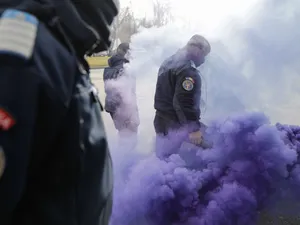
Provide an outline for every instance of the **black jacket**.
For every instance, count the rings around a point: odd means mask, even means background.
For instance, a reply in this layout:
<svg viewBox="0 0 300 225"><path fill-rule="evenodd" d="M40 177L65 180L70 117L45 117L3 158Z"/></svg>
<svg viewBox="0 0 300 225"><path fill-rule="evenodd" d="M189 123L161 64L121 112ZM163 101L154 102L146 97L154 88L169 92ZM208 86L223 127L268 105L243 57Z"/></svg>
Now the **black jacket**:
<svg viewBox="0 0 300 225"><path fill-rule="evenodd" d="M158 133L165 132L169 129L181 127L187 125L191 126L192 131L200 128L200 109L201 87L201 78L199 73L195 67L193 62L185 58L185 57L179 50L179 52L167 59L161 66L159 70L156 88L154 108L156 109L156 117L155 128Z"/></svg>
<svg viewBox="0 0 300 225"><path fill-rule="evenodd" d="M30 16L18 17L18 20L28 18L27 25L36 27L35 39L25 35L12 38L15 34L9 32L15 31L22 34L26 33L21 26L6 33L0 31L0 39L11 43L4 52L0 47L0 150L4 151L6 164L3 175L0 179L0 225L107 225L111 214L113 182L112 163L107 143L103 122L101 116L101 106L90 79L88 72L83 70L79 61L84 62L69 37L69 33L63 29L59 21L55 20L56 16L49 9L49 14L39 15L39 6L42 11L48 6L36 3L33 9L30 5L9 5L13 8L22 8L30 12L36 12L38 16L38 22ZM21 49L10 47L16 45L18 41L22 43L22 49L30 48L32 39L33 43L31 55L23 55ZM33 1L11 0L10 3L17 2L29 3ZM9 14L13 19L17 19L13 14ZM4 28L0 23L0 30Z"/></svg>
<svg viewBox="0 0 300 225"><path fill-rule="evenodd" d="M104 107L107 112L111 113L115 113L117 109L122 103L122 97L118 90L107 85L107 81L112 80L116 80L123 75L123 67L124 63L128 63L129 62L124 56L116 54L111 57L108 61L108 65L110 66L104 69L103 77L105 88L106 97L105 98L105 105Z"/></svg>
<svg viewBox="0 0 300 225"><path fill-rule="evenodd" d="M108 67L104 69L103 78L104 82L105 81L112 79L116 79L121 76L122 76L122 72L123 66L124 64L129 62L124 56L117 54L116 54L109 58L108 63Z"/></svg>

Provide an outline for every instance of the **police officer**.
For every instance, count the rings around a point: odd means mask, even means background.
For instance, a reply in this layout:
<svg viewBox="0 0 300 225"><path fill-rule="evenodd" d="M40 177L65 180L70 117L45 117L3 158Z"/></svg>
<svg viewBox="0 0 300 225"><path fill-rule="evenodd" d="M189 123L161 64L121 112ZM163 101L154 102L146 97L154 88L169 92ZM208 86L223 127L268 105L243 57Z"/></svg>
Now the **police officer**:
<svg viewBox="0 0 300 225"><path fill-rule="evenodd" d="M114 123L115 127L119 132L119 135L128 137L128 134L136 134L138 130L139 120L138 111L136 103L135 88L135 79L128 74L124 73L124 64L129 63L128 57L127 57L129 50L129 43L121 43L118 47L115 54L108 60L109 67L105 68L103 75L106 96L105 101L105 108L106 112L110 113Z"/></svg>
<svg viewBox="0 0 300 225"><path fill-rule="evenodd" d="M171 57L164 61L159 70L156 88L154 105L156 112L154 123L155 130L157 134L156 145L156 153L158 157L166 157L173 153L177 152L184 141L189 141L196 145L200 145L202 142L202 136L200 118L201 79L200 75L197 69L205 61L205 57L209 54L211 48L209 42L202 36L198 35L194 35L188 42L185 47L181 49Z"/></svg>
<svg viewBox="0 0 300 225"><path fill-rule="evenodd" d="M108 60L108 67L104 69L103 77L104 81L110 80L114 80L123 75L122 71L124 64L129 63L129 61L126 57L127 52L128 54L129 48L129 43L121 43L118 47L115 54L111 57Z"/></svg>
<svg viewBox="0 0 300 225"><path fill-rule="evenodd" d="M107 145L104 127L101 117L101 106L96 92L92 85L89 74L89 67L84 58L84 54L90 54L107 49L110 44L109 37L110 32L108 28L118 11L115 3L111 0L9 0L1 3L0 16L0 225L108 225L111 212L113 183L111 158Z"/></svg>
<svg viewBox="0 0 300 225"><path fill-rule="evenodd" d="M122 101L122 94L118 92L117 88L112 85L106 85L110 81L114 81L121 77L121 76L125 74L123 72L123 68L125 63L129 63L129 61L125 56L129 49L129 43L121 43L118 47L115 54L108 60L108 67L104 69L103 76L104 83L105 87L105 93L106 95L105 100L105 104L104 109L105 107L106 112L110 113L111 116L114 121L115 126L118 130L122 128L118 125L114 119L117 108L121 105Z"/></svg>

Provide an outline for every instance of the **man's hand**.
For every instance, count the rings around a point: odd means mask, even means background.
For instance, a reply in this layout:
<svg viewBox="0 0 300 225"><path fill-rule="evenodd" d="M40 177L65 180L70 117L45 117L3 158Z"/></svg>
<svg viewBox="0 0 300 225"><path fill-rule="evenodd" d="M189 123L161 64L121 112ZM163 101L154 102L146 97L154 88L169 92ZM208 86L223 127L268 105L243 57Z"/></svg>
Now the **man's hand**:
<svg viewBox="0 0 300 225"><path fill-rule="evenodd" d="M193 132L189 134L189 138L190 142L196 145L200 145L202 142L202 135L201 131L195 131L197 132Z"/></svg>

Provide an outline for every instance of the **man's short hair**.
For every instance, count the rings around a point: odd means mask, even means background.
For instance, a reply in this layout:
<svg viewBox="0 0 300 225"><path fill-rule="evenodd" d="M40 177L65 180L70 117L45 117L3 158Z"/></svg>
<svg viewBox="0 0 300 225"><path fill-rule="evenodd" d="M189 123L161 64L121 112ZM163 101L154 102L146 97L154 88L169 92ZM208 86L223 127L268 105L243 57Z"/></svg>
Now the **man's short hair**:
<svg viewBox="0 0 300 225"><path fill-rule="evenodd" d="M210 53L211 49L210 43L209 43L207 39L200 35L196 34L194 35L190 38L190 39L187 44L189 46L195 46L200 48L203 49L206 55Z"/></svg>
<svg viewBox="0 0 300 225"><path fill-rule="evenodd" d="M118 46L117 51L117 53L124 55L126 54L129 49L129 43L122 43Z"/></svg>

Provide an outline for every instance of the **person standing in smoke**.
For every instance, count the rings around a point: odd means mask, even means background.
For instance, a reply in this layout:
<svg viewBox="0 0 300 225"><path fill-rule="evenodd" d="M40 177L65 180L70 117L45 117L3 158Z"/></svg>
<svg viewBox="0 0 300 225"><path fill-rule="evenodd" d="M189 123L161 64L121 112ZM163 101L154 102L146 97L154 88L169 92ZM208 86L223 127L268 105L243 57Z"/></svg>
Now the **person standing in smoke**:
<svg viewBox="0 0 300 225"><path fill-rule="evenodd" d="M90 79L90 68L84 56L108 49L110 32L109 28L118 12L117 0L11 0L1 1L0 18L0 225L108 225L112 209L113 176L112 163L101 115L102 108L96 91Z"/></svg>
<svg viewBox="0 0 300 225"><path fill-rule="evenodd" d="M166 60L163 63L159 69L154 102L154 107L156 111L154 122L154 126L156 134L156 153L158 157L163 158L177 152L184 141L189 141L193 144L197 145L201 145L202 141L202 136L200 118L201 81L201 78L197 68L205 62L205 58L210 52L211 48L209 42L202 36L198 35L194 35L182 49Z"/></svg>
<svg viewBox="0 0 300 225"><path fill-rule="evenodd" d="M111 116L115 127L119 132L120 136L127 136L127 134L136 134L138 130L139 122L138 109L137 109L135 89L135 80L124 72L124 64L129 63L128 57L129 49L129 43L121 43L118 47L115 54L108 60L109 67L105 68L103 75L106 96L105 101L105 109Z"/></svg>

